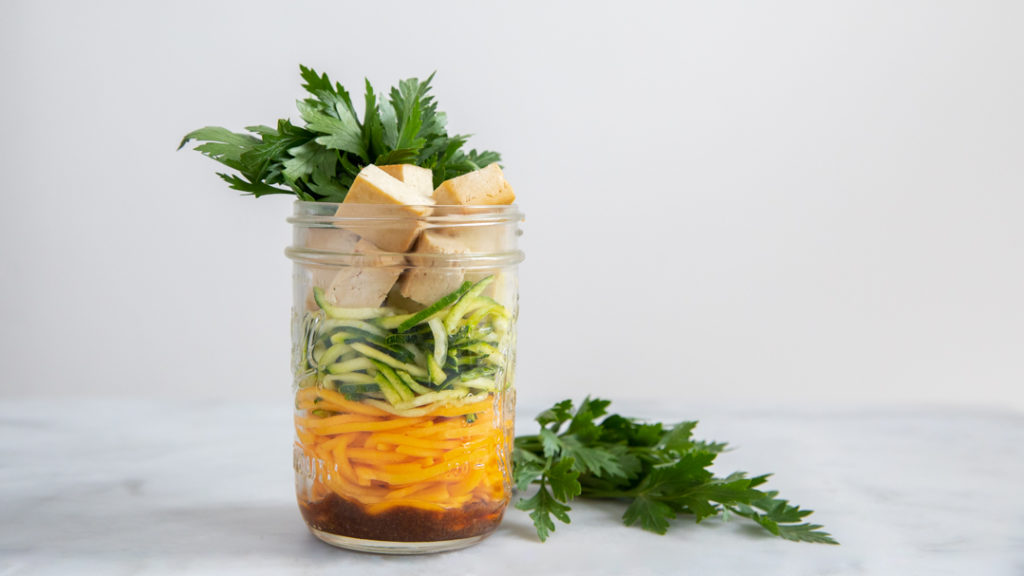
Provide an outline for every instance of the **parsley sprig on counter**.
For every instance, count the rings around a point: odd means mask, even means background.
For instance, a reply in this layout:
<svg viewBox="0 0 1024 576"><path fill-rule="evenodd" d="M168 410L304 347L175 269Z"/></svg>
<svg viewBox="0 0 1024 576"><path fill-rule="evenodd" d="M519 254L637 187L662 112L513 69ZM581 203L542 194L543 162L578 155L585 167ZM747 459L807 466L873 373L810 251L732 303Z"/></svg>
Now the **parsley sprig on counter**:
<svg viewBox="0 0 1024 576"><path fill-rule="evenodd" d="M196 150L234 170L237 174L218 173L232 188L258 197L271 194L293 194L306 201L342 202L356 174L366 165L415 164L432 170L435 186L445 180L500 161L500 154L491 151L461 150L470 136L447 134L445 113L437 110L437 103L429 93L433 74L424 80L410 78L391 88L387 98L375 92L369 81L365 81L364 112L361 121L350 96L340 83L332 84L327 75L300 65L303 87L311 96L296 102L303 125L298 127L288 119L279 119L275 127L260 125L246 127L247 133L233 132L225 128L208 126L189 133L182 140L179 149L192 140L201 141Z"/></svg>
<svg viewBox="0 0 1024 576"><path fill-rule="evenodd" d="M538 490L530 497L519 500L517 507L530 513L540 539L544 542L555 528L553 517L569 524L570 501L576 497L621 500L628 503L622 519L626 525L639 525L644 529L664 535L677 514L692 514L697 522L712 516L732 514L752 520L769 532L787 540L832 544L838 544L820 525L803 522L812 513L779 498L776 491L761 491L769 475L749 477L742 471L718 478L708 469L726 444L695 440L691 435L697 423L692 421L666 426L660 423L647 423L615 414L606 415L610 401L587 397L575 410L571 400L561 401L535 418L541 426L540 434L516 436L514 452L514 480L519 491L524 492L534 483Z"/></svg>

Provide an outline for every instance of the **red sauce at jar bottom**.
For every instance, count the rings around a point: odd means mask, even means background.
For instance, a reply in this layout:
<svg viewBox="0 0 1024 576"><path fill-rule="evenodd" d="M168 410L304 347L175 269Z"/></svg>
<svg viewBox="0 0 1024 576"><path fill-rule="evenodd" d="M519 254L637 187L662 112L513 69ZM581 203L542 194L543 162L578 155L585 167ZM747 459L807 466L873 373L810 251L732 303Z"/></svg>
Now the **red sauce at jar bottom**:
<svg viewBox="0 0 1024 576"><path fill-rule="evenodd" d="M309 526L326 533L359 539L400 542L429 542L453 540L483 535L491 532L500 524L507 502L471 502L459 508L443 511L427 510L411 507L399 507L375 514L367 514L361 505L342 498L333 493L316 502L300 502L301 513Z"/></svg>

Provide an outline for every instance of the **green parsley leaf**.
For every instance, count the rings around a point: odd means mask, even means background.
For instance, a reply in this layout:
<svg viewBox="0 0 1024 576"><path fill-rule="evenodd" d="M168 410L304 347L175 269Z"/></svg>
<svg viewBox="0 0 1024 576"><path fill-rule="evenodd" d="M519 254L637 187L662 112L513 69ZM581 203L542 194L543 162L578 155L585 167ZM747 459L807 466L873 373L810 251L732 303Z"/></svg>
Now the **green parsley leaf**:
<svg viewBox="0 0 1024 576"><path fill-rule="evenodd" d="M517 502L516 507L521 510L528 511L530 516L534 523L538 536L542 542L546 540L551 532L555 530L555 524L551 517L554 516L566 524L570 523L568 513L572 509L560 501L551 494L546 485L542 484L536 493L530 498Z"/></svg>
<svg viewBox="0 0 1024 576"><path fill-rule="evenodd" d="M599 426L595 423L595 419L606 414L610 401L586 397L574 414L569 424L568 433L581 439L587 441L592 441L599 437L601 430Z"/></svg>
<svg viewBox="0 0 1024 576"><path fill-rule="evenodd" d="M514 469L513 470L513 481L517 489L521 492L526 491L531 484L539 479L541 475L545 473L546 467L546 459L538 456L531 452L517 448L513 450Z"/></svg>
<svg viewBox="0 0 1024 576"><path fill-rule="evenodd" d="M366 152L363 145L362 134L354 115L343 107L338 107L333 115L326 114L308 101L297 101L296 103L302 118L306 121L308 130L321 134L314 140L328 149L341 150L355 155L362 160L366 160Z"/></svg>
<svg viewBox="0 0 1024 576"><path fill-rule="evenodd" d="M536 421L543 427L547 427L553 424L550 428L552 432L557 432L562 424L572 418L572 412L573 406L572 401L567 399L556 404L551 408L542 412L536 417Z"/></svg>
<svg viewBox="0 0 1024 576"><path fill-rule="evenodd" d="M563 502L569 501L581 493L582 489L578 479L580 475L571 458L566 458L552 463L547 472L547 477L551 487L554 497Z"/></svg>
<svg viewBox="0 0 1024 576"><path fill-rule="evenodd" d="M675 511L667 504L652 497L642 495L634 498L623 515L623 521L628 527L640 523L643 529L660 534L665 534L669 528L670 520L676 517Z"/></svg>
<svg viewBox="0 0 1024 576"><path fill-rule="evenodd" d="M763 497L752 500L749 504L739 504L730 507L730 511L740 516L752 519L773 534L789 540L819 543L837 544L830 534L821 531L821 525L807 523L797 524L813 512L789 504L786 500L777 498L777 491L763 492Z"/></svg>
<svg viewBox="0 0 1024 576"><path fill-rule="evenodd" d="M659 447L665 450L671 450L679 452L685 451L693 447L692 433L697 424L697 421L689 421L676 424L663 434L658 443Z"/></svg>
<svg viewBox="0 0 1024 576"><path fill-rule="evenodd" d="M541 441L544 458L551 458L562 452L562 443L556 434L550 430L546 429L542 429L540 432L539 437Z"/></svg>
<svg viewBox="0 0 1024 576"><path fill-rule="evenodd" d="M254 176L256 180L266 177L272 172L272 168L280 171L281 165L279 158L288 157L286 153L289 149L300 147L310 141L313 137L312 133L304 129L293 126L288 119L280 119L276 129L264 126L251 126L246 129L261 136L262 141L242 154L241 159L243 166L243 171Z"/></svg>
<svg viewBox="0 0 1024 576"><path fill-rule="evenodd" d="M581 487L578 481L579 472L574 469L574 464L571 458L560 460L554 464L549 457L542 471L544 478L537 492L530 498L521 500L515 504L517 508L529 512L541 541L545 541L551 532L555 530L555 525L552 516L567 524L571 522L568 513L571 509L566 503L581 493Z"/></svg>
<svg viewBox="0 0 1024 576"><path fill-rule="evenodd" d="M206 142L198 146L196 150L236 170L242 170L241 159L242 154L259 144L260 140L250 135L235 133L224 128L207 126L191 132L185 135L178 147L179 150L192 140L201 140Z"/></svg>
<svg viewBox="0 0 1024 576"><path fill-rule="evenodd" d="M604 419L601 426L602 432L601 441L609 443L624 443L630 446L654 446L664 437L661 423L646 423L623 417L617 414L613 414Z"/></svg>
<svg viewBox="0 0 1024 576"><path fill-rule="evenodd" d="M294 181L312 176L316 173L323 175L334 174L338 160L337 154L315 141L309 141L297 147L287 150L292 157L282 163L284 168L283 174L287 181Z"/></svg>
<svg viewBox="0 0 1024 576"><path fill-rule="evenodd" d="M570 433L559 440L556 436L556 441L560 441L563 455L574 459L580 472L593 474L599 476L625 477L626 473L618 461L616 455L606 447L597 445L585 445L578 436Z"/></svg>
<svg viewBox="0 0 1024 576"><path fill-rule="evenodd" d="M230 175L221 173L216 174L228 183L230 188L251 194L257 197L270 194L287 194L291 192L265 184L261 182L252 182L244 180L236 175Z"/></svg>

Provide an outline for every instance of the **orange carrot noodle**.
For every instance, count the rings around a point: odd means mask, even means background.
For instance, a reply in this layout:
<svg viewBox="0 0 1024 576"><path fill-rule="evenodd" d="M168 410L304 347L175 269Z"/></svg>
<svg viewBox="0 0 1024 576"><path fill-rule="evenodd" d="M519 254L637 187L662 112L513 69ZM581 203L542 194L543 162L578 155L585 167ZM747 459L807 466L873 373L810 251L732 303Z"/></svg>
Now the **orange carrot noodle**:
<svg viewBox="0 0 1024 576"><path fill-rule="evenodd" d="M409 446L437 450L448 450L458 447L459 443L452 441L444 441L424 439L414 437L403 434L384 432L379 432L374 434L376 441L397 445Z"/></svg>
<svg viewBox="0 0 1024 576"><path fill-rule="evenodd" d="M386 416L387 412L383 411L378 408L368 405L363 402L357 402L346 399L344 395L335 391L324 388L315 390L317 395L337 406L341 407L346 412L356 413L377 416Z"/></svg>
<svg viewBox="0 0 1024 576"><path fill-rule="evenodd" d="M339 415L321 418L316 417L306 418L297 417L296 419L299 424L308 429L315 432L328 427L340 424L350 423L377 422L382 421L379 417L360 414L341 414Z"/></svg>
<svg viewBox="0 0 1024 576"><path fill-rule="evenodd" d="M351 460L369 463L399 463L412 461L413 458L404 454L393 452L384 452L371 449L354 447L348 447L347 454Z"/></svg>
<svg viewBox="0 0 1024 576"><path fill-rule="evenodd" d="M406 455L421 458L439 458L444 455L444 451L403 445L396 447L395 452Z"/></svg>
<svg viewBox="0 0 1024 576"><path fill-rule="evenodd" d="M321 434L329 435L353 432L371 431L388 430L402 428L422 421L422 419L412 418L397 418L389 420L372 421L362 422L348 422L330 426L318 427L317 432Z"/></svg>

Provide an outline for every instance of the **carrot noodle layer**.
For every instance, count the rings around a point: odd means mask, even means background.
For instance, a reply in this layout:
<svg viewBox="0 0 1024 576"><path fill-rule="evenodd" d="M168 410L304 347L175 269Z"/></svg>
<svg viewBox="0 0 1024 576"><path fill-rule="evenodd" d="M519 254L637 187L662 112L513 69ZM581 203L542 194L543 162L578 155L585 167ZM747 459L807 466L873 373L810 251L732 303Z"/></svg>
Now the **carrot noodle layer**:
<svg viewBox="0 0 1024 576"><path fill-rule="evenodd" d="M457 508L474 501L499 502L507 498L507 467L501 455L510 455L511 422L503 423L496 413L500 408L493 395L463 403L444 403L428 406L415 417L402 417L365 403L348 400L340 393L325 389L307 388L297 392L295 421L298 447L310 465L313 478L311 492L305 495L312 501L318 501L331 493L364 506L367 513L376 514L400 507L440 511ZM321 417L320 410L331 414Z"/></svg>

